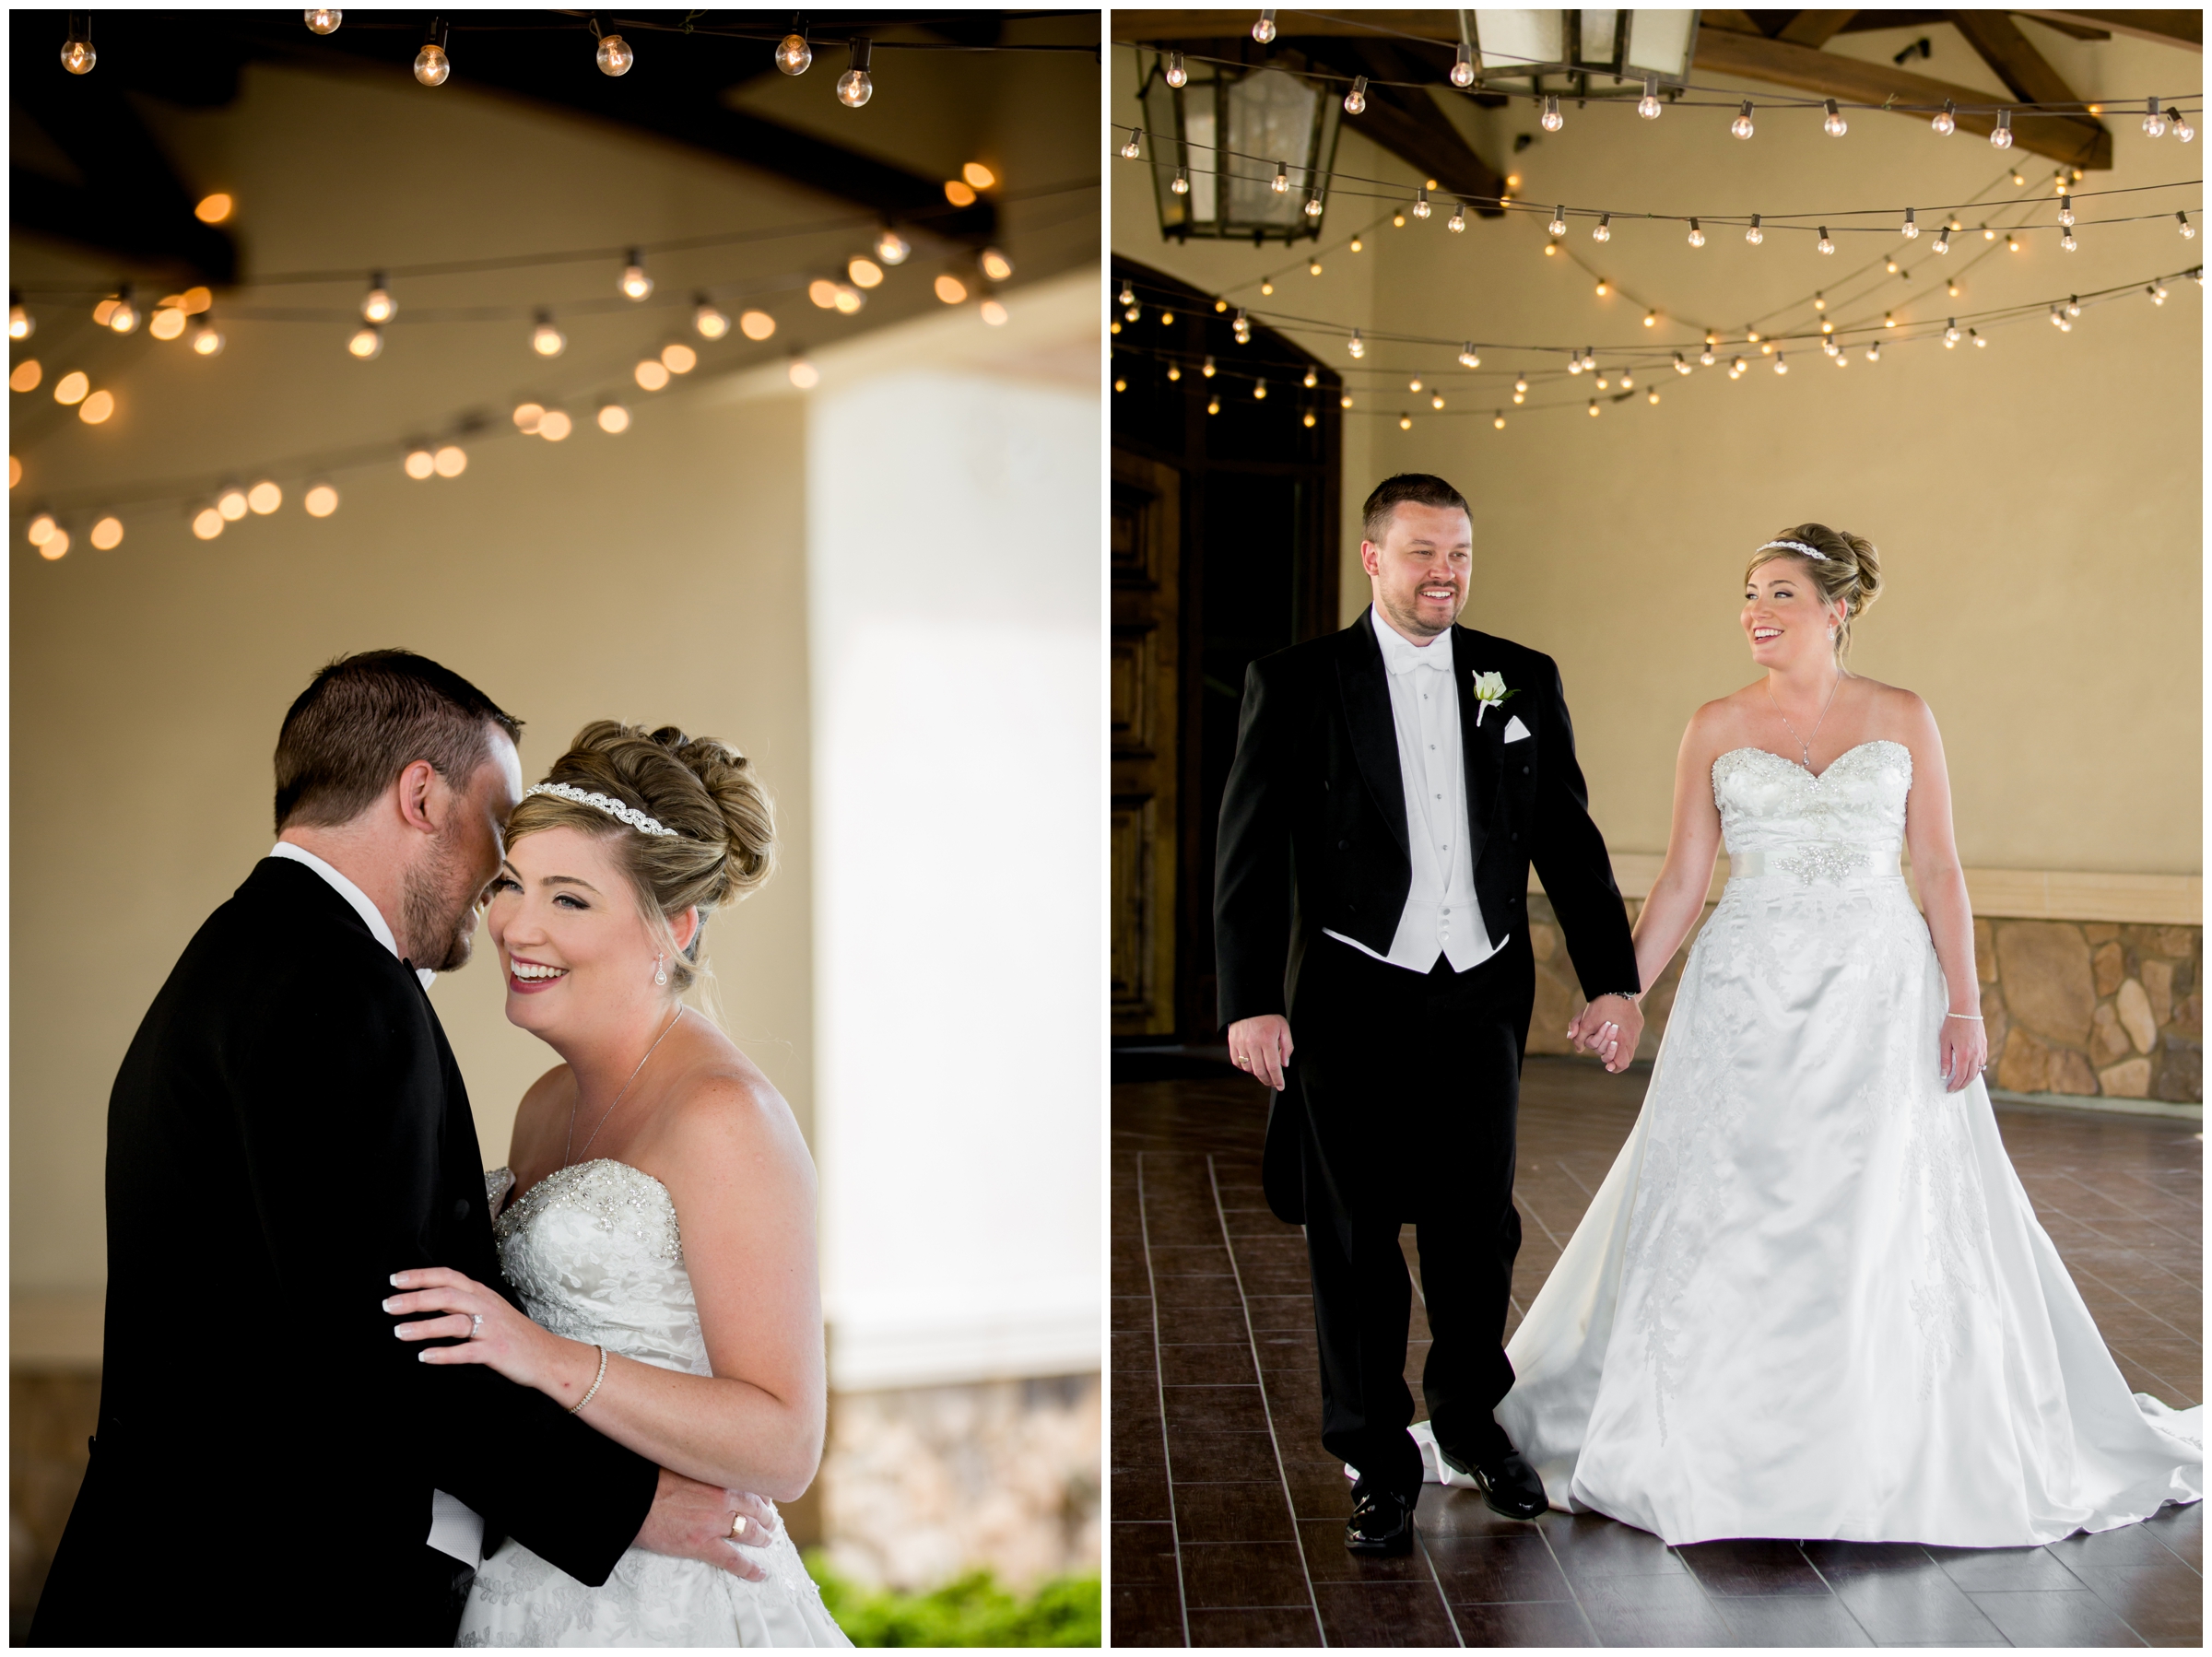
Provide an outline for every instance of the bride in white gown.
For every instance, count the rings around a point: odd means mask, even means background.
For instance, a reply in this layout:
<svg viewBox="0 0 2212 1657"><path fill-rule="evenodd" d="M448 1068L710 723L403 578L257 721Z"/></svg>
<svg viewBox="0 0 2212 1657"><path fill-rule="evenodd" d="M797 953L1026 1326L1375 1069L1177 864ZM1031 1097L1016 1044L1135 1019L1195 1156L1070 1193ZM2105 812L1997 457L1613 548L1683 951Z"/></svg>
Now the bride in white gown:
<svg viewBox="0 0 2212 1657"><path fill-rule="evenodd" d="M1635 932L1641 981L1653 984L1699 916L1724 835L1732 864L1724 895L1691 949L1636 1127L1507 1349L1518 1380L1496 1414L1560 1508L1598 1510L1677 1544L1725 1537L1825 1538L1977 1546L2024 1545L2124 1524L2202 1495L2201 1407L2178 1412L2128 1390L2006 1156L1985 1089L1971 914L1953 840L1947 779L1934 718L1917 696L1842 671L1851 622L1877 589L1872 546L1808 523L1759 548L1747 572L1743 624L1764 678L1697 711L1681 744L1669 852ZM1909 847L1927 919L1924 923L1899 872L1900 840Z"/></svg>
<svg viewBox="0 0 2212 1657"><path fill-rule="evenodd" d="M508 1018L548 1042L564 1059L526 1092L515 1122L509 1166L488 1177L502 1271L530 1316L491 1289L446 1268L400 1273L388 1311L439 1314L395 1326L402 1338L465 1337L418 1354L427 1363L481 1362L548 1394L630 1451L704 1484L793 1500L811 1483L824 1443L827 1379L815 1249L814 1169L790 1111L766 1078L722 1032L677 999L693 982L704 919L767 877L772 835L768 804L742 757L710 740L601 722L586 727L545 783L530 789L507 825L507 850L486 919L506 981ZM753 1501L732 1521L732 1569L630 1547L602 1587L587 1587L510 1538L478 1568L461 1622L458 1645L847 1645L771 1505Z"/></svg>

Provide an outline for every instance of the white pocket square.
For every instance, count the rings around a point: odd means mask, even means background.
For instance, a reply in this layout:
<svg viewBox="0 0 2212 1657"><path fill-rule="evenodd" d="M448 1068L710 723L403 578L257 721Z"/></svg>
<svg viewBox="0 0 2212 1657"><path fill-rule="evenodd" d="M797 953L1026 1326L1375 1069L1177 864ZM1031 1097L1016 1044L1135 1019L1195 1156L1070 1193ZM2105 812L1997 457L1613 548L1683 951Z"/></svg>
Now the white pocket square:
<svg viewBox="0 0 2212 1657"><path fill-rule="evenodd" d="M1516 715L1510 719L1503 736L1503 743L1510 744L1529 738L1533 734Z"/></svg>

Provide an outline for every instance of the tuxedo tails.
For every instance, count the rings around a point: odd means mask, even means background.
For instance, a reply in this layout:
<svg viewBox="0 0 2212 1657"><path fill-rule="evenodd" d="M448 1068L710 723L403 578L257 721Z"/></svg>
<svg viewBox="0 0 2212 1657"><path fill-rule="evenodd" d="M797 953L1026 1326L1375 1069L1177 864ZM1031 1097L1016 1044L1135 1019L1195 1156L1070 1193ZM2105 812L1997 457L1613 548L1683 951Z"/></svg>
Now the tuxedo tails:
<svg viewBox="0 0 2212 1657"><path fill-rule="evenodd" d="M1487 1456L1500 1437L1490 1413L1512 1384L1501 1337L1521 1223L1512 1202L1518 1078L1534 995L1526 893L1533 863L1562 929L1586 997L1638 989L1633 946L1605 844L1590 817L1559 678L1547 656L1459 626L1430 649L1450 648L1477 898L1495 954L1463 973L1441 959L1424 975L1372 958L1324 931L1387 954L1413 883L1405 792L1385 667L1369 614L1343 631L1255 662L1247 675L1238 746L1222 805L1215 907L1222 1024L1267 1013L1287 1014L1297 1051L1269 1119L1265 1161L1268 1201L1280 1217L1306 1224L1322 1367L1324 1444L1371 1478L1410 1498L1422 1478L1404 1369L1412 1290L1397 1239L1402 1223L1415 1223L1431 1344L1422 1387L1441 1442L1460 1458ZM1494 672L1513 690L1512 719L1477 708L1475 676ZM1509 722L1528 734L1508 744Z"/></svg>

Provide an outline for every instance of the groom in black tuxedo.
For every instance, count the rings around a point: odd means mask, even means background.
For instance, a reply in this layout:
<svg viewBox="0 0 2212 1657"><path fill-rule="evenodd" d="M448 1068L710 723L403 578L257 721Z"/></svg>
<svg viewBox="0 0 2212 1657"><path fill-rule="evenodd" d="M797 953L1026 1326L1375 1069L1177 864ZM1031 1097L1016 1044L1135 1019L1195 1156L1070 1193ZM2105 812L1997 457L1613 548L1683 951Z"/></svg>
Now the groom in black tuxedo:
<svg viewBox="0 0 2212 1657"><path fill-rule="evenodd" d="M106 1190L109 1278L100 1409L88 1470L36 1611L30 1644L450 1646L478 1555L510 1534L583 1583L602 1584L629 1545L703 1559L751 1579L761 1573L729 1540L737 1513L769 1522L759 1502L659 1469L485 1366L423 1366L381 1309L394 1271L440 1264L500 1286L479 1148L463 1081L427 993L427 980L468 959L477 897L498 867L503 822L520 794L516 722L457 674L405 652L371 652L325 667L288 711L276 749L277 846L194 937L136 1032L111 1095Z"/></svg>
<svg viewBox="0 0 2212 1657"><path fill-rule="evenodd" d="M1406 1552L1423 1471L1404 1372L1411 1303L1400 1225L1416 1223L1430 1345L1421 1384L1441 1450L1501 1514L1529 1519L1545 1508L1543 1486L1492 1417L1513 1379L1501 1342L1521 1225L1512 1201L1518 1078L1535 993L1525 897L1532 861L1558 916L1589 1004L1569 1034L1618 1071L1632 1057L1641 1025L1634 948L1603 838L1589 817L1561 685L1548 656L1453 623L1468 593L1473 529L1465 499L1443 479L1418 473L1388 478L1367 499L1361 552L1374 603L1349 629L1253 663L1245 683L1239 742L1221 807L1215 898L1220 1010L1234 1061L1276 1089L1265 1146L1265 1185L1274 1212L1306 1228L1322 1370L1324 1445L1359 1471L1347 1539L1356 1554Z"/></svg>

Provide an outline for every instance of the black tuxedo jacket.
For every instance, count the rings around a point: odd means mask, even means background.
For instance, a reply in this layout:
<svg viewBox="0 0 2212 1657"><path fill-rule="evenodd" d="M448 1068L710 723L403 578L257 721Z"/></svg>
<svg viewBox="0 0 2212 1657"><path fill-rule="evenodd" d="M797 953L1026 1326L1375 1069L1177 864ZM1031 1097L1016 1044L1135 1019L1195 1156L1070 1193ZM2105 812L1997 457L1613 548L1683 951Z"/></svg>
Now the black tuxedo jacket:
<svg viewBox="0 0 2212 1657"><path fill-rule="evenodd" d="M1286 1011L1298 963L1324 928L1387 954L1411 886L1408 830L1388 676L1370 610L1345 630L1253 662L1246 676L1239 738L1221 807L1214 890L1220 1023ZM1474 881L1488 936L1525 940L1527 873L1533 861L1559 919L1586 996L1640 989L1630 929L1602 836L1591 819L1559 676L1550 658L1502 639L1454 625L1449 640L1460 718ZM1514 694L1478 719L1473 676L1497 671ZM1508 745L1507 728L1516 717L1530 735Z"/></svg>
<svg viewBox="0 0 2212 1657"><path fill-rule="evenodd" d="M439 1263L505 1291L486 1206L482 1160L462 1079L425 991L339 895L310 867L267 858L195 934L142 1022L116 1078L110 1107L106 1189L109 1278L100 1421L89 1468L37 1611L33 1644L451 1644L454 1564L426 1547L433 1489L444 1489L584 1583L603 1583L652 1507L657 1468L484 1366L425 1366L380 1307L394 1271Z"/></svg>

